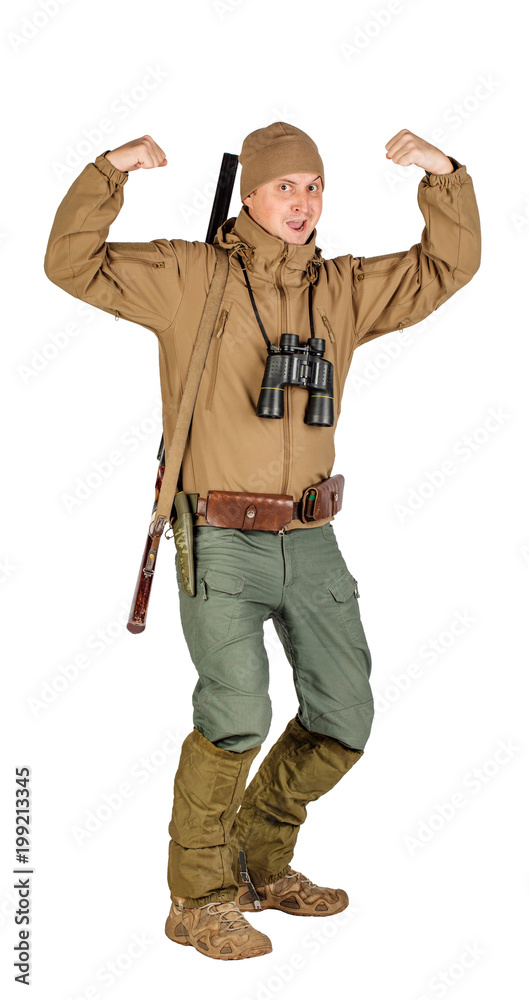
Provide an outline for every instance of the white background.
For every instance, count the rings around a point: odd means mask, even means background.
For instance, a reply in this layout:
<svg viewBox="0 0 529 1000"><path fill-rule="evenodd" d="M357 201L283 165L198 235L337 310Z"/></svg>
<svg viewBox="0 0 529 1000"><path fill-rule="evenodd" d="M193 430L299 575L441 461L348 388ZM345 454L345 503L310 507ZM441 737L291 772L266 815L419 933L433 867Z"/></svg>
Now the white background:
<svg viewBox="0 0 529 1000"><path fill-rule="evenodd" d="M527 471L527 248L529 237L526 56L527 17L522 3L504 2L489 15L479 4L434 4L421 0L373 3L201 0L193 3L87 0L16 2L2 15L2 188L0 258L3 281L1 606L4 614L2 696L0 930L2 996L18 996L23 988L13 982L15 766L32 768L33 997L58 999L198 995L258 1000L339 992L366 1000L522 996L527 936L527 585L529 570ZM416 204L420 167L399 168L385 160L385 143L403 127L433 142L466 165L474 181L484 237L481 269L466 287L400 342L395 332L362 347L353 358L336 439L336 470L346 476L345 508L335 522L338 542L359 584L361 613L372 653L377 716L364 758L329 794L312 805L299 837L294 864L317 883L346 887L352 903L341 919L291 921L276 911L250 918L273 938L274 952L253 962L214 962L168 941L163 932L169 905L166 870L173 779L182 740L192 727L191 696L196 677L180 630L172 542L162 544L146 633L134 637L124 629L150 514L160 433L157 340L144 329L79 304L45 279L43 257L56 208L76 175L101 152L149 132L168 154L167 168L131 174L111 240L204 239L214 181L223 151L238 152L245 134L279 119L295 123L316 139L325 164L326 186L318 239L325 256L389 254L419 242L424 221ZM256 766L297 709L288 663L271 628L267 629L274 722ZM70 512L64 499L117 449L123 461ZM449 459L457 471L437 487L428 480ZM463 459L461 442L469 434L475 450ZM414 512L403 513L413 490L419 498ZM111 121L107 135L97 135L102 118ZM502 414L493 431L489 411Z"/></svg>

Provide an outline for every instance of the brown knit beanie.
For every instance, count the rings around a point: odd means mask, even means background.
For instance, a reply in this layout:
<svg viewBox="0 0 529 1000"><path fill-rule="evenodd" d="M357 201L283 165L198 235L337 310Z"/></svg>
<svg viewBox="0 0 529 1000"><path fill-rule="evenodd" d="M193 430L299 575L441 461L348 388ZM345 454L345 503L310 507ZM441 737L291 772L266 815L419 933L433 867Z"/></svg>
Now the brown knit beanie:
<svg viewBox="0 0 529 1000"><path fill-rule="evenodd" d="M324 173L323 164L316 145L308 135L294 126L283 122L276 122L264 128L259 129L249 134L244 140L239 158L242 167L241 176L241 201L258 187L288 173L314 173L320 175L324 188Z"/></svg>

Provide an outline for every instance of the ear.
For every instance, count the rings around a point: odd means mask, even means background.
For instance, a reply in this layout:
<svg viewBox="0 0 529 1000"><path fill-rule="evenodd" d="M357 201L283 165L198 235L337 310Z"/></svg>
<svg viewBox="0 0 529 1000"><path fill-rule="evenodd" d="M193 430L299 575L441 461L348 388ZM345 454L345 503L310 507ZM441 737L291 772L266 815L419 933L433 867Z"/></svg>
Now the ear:
<svg viewBox="0 0 529 1000"><path fill-rule="evenodd" d="M256 190L250 193L250 194L243 199L243 204L247 206L247 207L251 207L252 202L251 200L256 193Z"/></svg>

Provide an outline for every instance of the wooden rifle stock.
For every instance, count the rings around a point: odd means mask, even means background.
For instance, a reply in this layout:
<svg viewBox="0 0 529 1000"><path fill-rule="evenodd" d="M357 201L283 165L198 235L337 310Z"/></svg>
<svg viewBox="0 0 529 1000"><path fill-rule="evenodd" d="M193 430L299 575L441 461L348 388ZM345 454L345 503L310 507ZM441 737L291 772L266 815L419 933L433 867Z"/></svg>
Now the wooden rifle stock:
<svg viewBox="0 0 529 1000"><path fill-rule="evenodd" d="M134 634L143 632L146 626L146 619L160 536L152 536L151 532L155 522L155 515L165 466L165 453L163 434L157 457L160 462L155 485L155 498L146 542L131 607L127 629ZM205 242L212 244L218 228L227 219L238 163L238 155L224 152Z"/></svg>
<svg viewBox="0 0 529 1000"><path fill-rule="evenodd" d="M144 631L146 624L146 618L156 558L148 559L152 546L153 539L149 531L147 537L131 606L127 629L134 634ZM162 453L161 462L158 469L155 487L155 499L152 511L152 515L155 514L164 471L164 451L162 438L158 459L160 460L160 452ZM151 524L155 522L151 515ZM148 561L149 565L147 570Z"/></svg>

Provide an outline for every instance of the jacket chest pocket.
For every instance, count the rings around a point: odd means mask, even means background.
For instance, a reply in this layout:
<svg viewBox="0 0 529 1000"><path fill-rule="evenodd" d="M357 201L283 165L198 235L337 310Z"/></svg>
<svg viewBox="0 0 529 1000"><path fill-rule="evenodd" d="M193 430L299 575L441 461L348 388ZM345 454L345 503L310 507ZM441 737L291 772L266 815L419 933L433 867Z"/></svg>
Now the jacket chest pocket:
<svg viewBox="0 0 529 1000"><path fill-rule="evenodd" d="M210 354L210 374L205 405L205 410L211 410L218 374L219 359L221 347L231 305L227 303L222 306L211 341L209 350Z"/></svg>
<svg viewBox="0 0 529 1000"><path fill-rule="evenodd" d="M341 391L338 367L339 363L336 339L328 317L324 309L318 307L318 311L327 334L326 339L326 348L324 357L333 363L334 375L335 424L336 424L336 417L340 411Z"/></svg>

